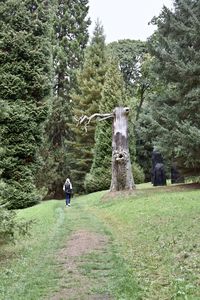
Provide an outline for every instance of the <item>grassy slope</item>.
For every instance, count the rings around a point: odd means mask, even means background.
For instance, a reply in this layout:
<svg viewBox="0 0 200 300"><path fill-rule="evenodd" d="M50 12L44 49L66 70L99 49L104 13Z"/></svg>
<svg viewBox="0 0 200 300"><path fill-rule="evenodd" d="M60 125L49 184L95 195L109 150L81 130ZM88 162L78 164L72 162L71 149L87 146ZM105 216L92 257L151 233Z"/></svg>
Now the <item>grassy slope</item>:
<svg viewBox="0 0 200 300"><path fill-rule="evenodd" d="M24 238L17 241L16 245L9 245L0 250L0 265L1 269L0 278L0 299L5 300L27 300L50 299L54 293L65 288L78 288L77 283L73 281L73 273L64 271L64 266L59 262L58 258L59 250L66 246L68 240L73 232L82 229L91 231L108 236L109 243L102 252L97 251L87 255L84 259L80 257L80 272L91 284L88 294L95 294L112 295L116 300L122 295L132 295L137 300L139 290L132 277L129 276L127 267L122 258L118 256L118 251L111 234L106 225L88 210L87 202L89 206L99 201L103 193L95 193L95 194L79 198L74 201L71 208L65 208L65 201L46 201L34 207L18 211L19 218L32 219L36 220L32 228L30 238ZM88 295L79 295L77 299L88 299ZM64 282L63 277L67 279Z"/></svg>
<svg viewBox="0 0 200 300"><path fill-rule="evenodd" d="M180 192L159 192L158 189L156 193L147 192L134 197L130 197L126 199L118 199L106 202L97 207L91 209L102 219L111 226L115 239L118 240L121 246L121 254L127 260L130 265L131 271L143 289L143 299L200 299L200 232L200 191Z"/></svg>
<svg viewBox="0 0 200 300"><path fill-rule="evenodd" d="M2 251L1 267L3 271L0 275L0 299L15 299L43 299L44 295L60 289L60 279L63 275L61 266L56 262L55 257L73 231L84 228L109 236L110 242L103 254L94 253L88 256L86 261L80 266L80 270L92 283L91 290L101 293L109 292L116 299L189 299L193 300L200 299L200 234L200 190L192 191L171 192L165 189L155 189L148 190L141 190L135 196L119 197L100 201L103 193L97 193L75 199L69 212L64 207L64 202L54 201L45 202L37 206L19 212L19 217L34 218L36 222L32 229L32 236L21 240L14 246L8 246L3 250L6 255ZM99 270L93 274L93 270Z"/></svg>

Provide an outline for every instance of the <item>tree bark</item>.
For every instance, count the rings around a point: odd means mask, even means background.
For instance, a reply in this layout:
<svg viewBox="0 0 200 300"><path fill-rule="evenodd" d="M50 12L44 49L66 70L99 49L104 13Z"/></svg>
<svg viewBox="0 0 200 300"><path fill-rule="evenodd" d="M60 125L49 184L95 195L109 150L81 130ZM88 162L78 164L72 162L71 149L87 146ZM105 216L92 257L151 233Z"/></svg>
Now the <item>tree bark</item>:
<svg viewBox="0 0 200 300"><path fill-rule="evenodd" d="M113 125L112 148L112 179L110 189L110 191L131 190L135 189L135 186L133 178L129 152L128 143L128 118L129 108L125 107L116 107L113 112Z"/></svg>

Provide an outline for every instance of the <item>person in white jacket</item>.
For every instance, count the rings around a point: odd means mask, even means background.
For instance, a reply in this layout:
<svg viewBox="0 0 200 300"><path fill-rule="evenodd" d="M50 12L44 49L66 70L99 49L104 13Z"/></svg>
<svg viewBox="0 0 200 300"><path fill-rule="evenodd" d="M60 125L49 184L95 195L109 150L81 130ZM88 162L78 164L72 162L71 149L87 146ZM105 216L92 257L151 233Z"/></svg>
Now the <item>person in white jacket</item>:
<svg viewBox="0 0 200 300"><path fill-rule="evenodd" d="M65 192L66 196L66 206L70 206L71 197L72 193L72 184L69 178L67 178L63 186L63 191Z"/></svg>

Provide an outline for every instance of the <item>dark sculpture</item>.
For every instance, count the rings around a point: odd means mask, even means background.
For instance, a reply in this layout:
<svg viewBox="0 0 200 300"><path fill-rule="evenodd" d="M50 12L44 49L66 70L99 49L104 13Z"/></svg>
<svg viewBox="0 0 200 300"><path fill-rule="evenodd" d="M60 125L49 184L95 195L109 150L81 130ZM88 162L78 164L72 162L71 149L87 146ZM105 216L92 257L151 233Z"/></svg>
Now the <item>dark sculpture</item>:
<svg viewBox="0 0 200 300"><path fill-rule="evenodd" d="M166 185L166 176L164 167L163 158L161 154L157 150L153 150L152 155L152 164L151 177L151 181L154 186L161 186Z"/></svg>

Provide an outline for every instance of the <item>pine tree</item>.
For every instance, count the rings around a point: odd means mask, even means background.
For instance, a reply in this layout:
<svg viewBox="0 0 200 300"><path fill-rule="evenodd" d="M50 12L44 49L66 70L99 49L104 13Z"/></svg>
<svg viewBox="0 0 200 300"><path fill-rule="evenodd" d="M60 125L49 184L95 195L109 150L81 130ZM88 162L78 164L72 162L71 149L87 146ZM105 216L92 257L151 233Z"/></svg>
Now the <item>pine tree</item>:
<svg viewBox="0 0 200 300"><path fill-rule="evenodd" d="M152 118L154 125L154 129L157 125L157 131L160 133L156 141L162 152L171 159L175 158L179 166L183 168L186 173L199 174L200 170L200 157L199 153L200 141L200 108L199 104L200 92L200 71L199 64L200 52L199 48L200 42L200 25L199 21L200 17L200 2L197 0L174 0L174 10L171 11L165 7L162 11L159 17L154 19L152 22L158 26L158 30L152 38L150 42L150 49L156 60L155 69L156 74L160 77L165 85L165 89L152 100Z"/></svg>
<svg viewBox="0 0 200 300"><path fill-rule="evenodd" d="M99 103L101 100L101 96L106 69L105 40L103 28L101 24L97 21L90 43L86 50L83 66L77 73L78 91L77 93L72 94L72 97L74 105L73 110L74 115L77 119L83 115L89 116L99 112ZM92 150L94 146L95 123L88 125L87 133L81 126L77 127L75 123L73 127L75 137L75 141L73 144L74 151L71 159L72 173L74 187L77 192L83 192L85 175L89 172L91 167L93 156Z"/></svg>
<svg viewBox="0 0 200 300"><path fill-rule="evenodd" d="M97 122L95 136L95 142L93 163L90 172L87 176L85 181L86 191L91 192L110 188L109 187L111 182L111 171L112 149L112 120L105 120L101 122ZM120 72L118 63L114 57L110 57L107 63L107 70L104 83L101 102L99 104L99 113L108 113L113 111L116 106L129 106L131 100L127 96L125 86L121 72ZM110 164L110 168L108 167Z"/></svg>
<svg viewBox="0 0 200 300"><path fill-rule="evenodd" d="M50 165L47 171L48 181L47 186L49 190L49 195L55 198L63 197L62 185L64 180L71 175L70 171L71 155L71 151L74 151L70 147L68 142L73 140L73 133L71 129L73 103L70 94L77 86L75 75L75 71L82 65L84 50L88 41L88 27L90 23L89 19L87 18L88 8L88 0L73 0L68 1L64 0L57 0L55 4L54 29L53 35L54 52L53 56L54 64L54 95L52 112L47 127L48 142L49 144L48 149L44 149L44 155L46 155L46 164ZM45 165L43 170L47 169Z"/></svg>
<svg viewBox="0 0 200 300"><path fill-rule="evenodd" d="M2 148L0 155L0 168L2 171L1 177L5 187L1 191L1 196L9 208L21 208L30 206L38 202L41 198L39 193L35 185L35 178L36 172L40 165L40 158L37 154L42 142L43 130L43 124L47 117L48 111L47 100L50 95L51 85L51 56L49 38L49 25L50 7L48 2L40 0L36 1L23 0L19 2L15 0L6 0L1 3L0 10L1 43L0 46L0 97L4 106L8 108L6 113L1 116L1 129L0 136Z"/></svg>

